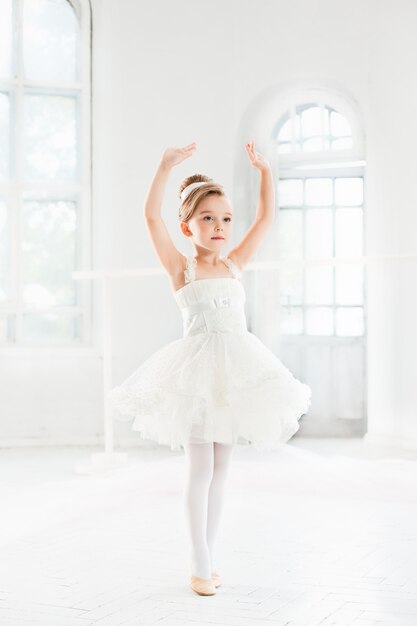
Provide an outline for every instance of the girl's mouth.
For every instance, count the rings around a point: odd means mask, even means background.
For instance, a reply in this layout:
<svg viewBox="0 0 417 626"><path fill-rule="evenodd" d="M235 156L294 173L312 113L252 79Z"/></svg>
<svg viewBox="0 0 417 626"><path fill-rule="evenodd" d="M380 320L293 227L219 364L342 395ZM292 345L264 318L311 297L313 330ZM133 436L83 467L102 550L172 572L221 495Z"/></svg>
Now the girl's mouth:
<svg viewBox="0 0 417 626"><path fill-rule="evenodd" d="M222 239L223 241L224 237L212 237L212 239Z"/></svg>

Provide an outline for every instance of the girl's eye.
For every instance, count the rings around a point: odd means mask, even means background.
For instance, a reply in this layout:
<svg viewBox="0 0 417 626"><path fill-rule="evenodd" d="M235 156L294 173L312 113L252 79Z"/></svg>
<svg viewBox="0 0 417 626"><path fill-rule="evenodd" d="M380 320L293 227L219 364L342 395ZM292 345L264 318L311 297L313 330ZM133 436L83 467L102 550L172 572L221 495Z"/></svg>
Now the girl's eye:
<svg viewBox="0 0 417 626"><path fill-rule="evenodd" d="M206 215L203 219L205 220L206 218L211 219L212 219L212 217L207 215L207 217ZM231 221L231 218L229 217L224 218L229 221Z"/></svg>

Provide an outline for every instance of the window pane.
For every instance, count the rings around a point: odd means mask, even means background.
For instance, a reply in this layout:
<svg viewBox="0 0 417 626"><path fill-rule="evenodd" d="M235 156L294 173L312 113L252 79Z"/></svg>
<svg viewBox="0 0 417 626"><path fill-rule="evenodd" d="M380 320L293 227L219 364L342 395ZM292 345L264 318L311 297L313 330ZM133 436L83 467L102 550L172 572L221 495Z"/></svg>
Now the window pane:
<svg viewBox="0 0 417 626"><path fill-rule="evenodd" d="M298 140L300 138L301 134L301 124L300 117L299 115L295 115L293 120L294 126L294 136L295 140Z"/></svg>
<svg viewBox="0 0 417 626"><path fill-rule="evenodd" d="M353 178L337 178L335 181L335 203L340 206L346 206L361 205L363 201L363 179L359 177Z"/></svg>
<svg viewBox="0 0 417 626"><path fill-rule="evenodd" d="M0 182L9 179L10 175L10 104L8 95L0 92Z"/></svg>
<svg viewBox="0 0 417 626"><path fill-rule="evenodd" d="M280 258L285 259L291 259L295 258L302 259L303 255L303 236L302 211L295 209L287 209L279 211L279 229L278 233L279 253ZM280 290L281 302L284 304L301 304L303 296L303 272L302 267L297 267L283 264L280 269Z"/></svg>
<svg viewBox="0 0 417 626"><path fill-rule="evenodd" d="M308 152L319 151L324 149L324 146L322 137L314 137L316 138L311 138L303 142L302 147L303 151Z"/></svg>
<svg viewBox="0 0 417 626"><path fill-rule="evenodd" d="M9 230L10 228L8 219L7 206L4 201L0 201L0 303L4 302L10 299L10 291L11 287L10 282L11 277L10 274L10 248L11 238Z"/></svg>
<svg viewBox="0 0 417 626"><path fill-rule="evenodd" d="M336 334L340 336L360 336L364 334L364 320L362 307L345 308L339 307L336 310Z"/></svg>
<svg viewBox="0 0 417 626"><path fill-rule="evenodd" d="M280 294L280 301L282 305L303 304L303 273L302 268L299 268L286 266L281 268L280 273L280 280L279 284Z"/></svg>
<svg viewBox="0 0 417 626"><path fill-rule="evenodd" d="M353 147L353 142L351 138L339 138L341 139L332 140L331 144L331 148L335 150L349 149Z"/></svg>
<svg viewBox="0 0 417 626"><path fill-rule="evenodd" d="M281 327L280 329L282 334L302 334L303 330L303 318L302 311L301 307L282 307L280 311L281 315Z"/></svg>
<svg viewBox="0 0 417 626"><path fill-rule="evenodd" d="M289 206L301 206L303 201L303 194L302 181L298 179L280 180L278 190L278 201L280 207Z"/></svg>
<svg viewBox="0 0 417 626"><path fill-rule="evenodd" d="M49 180L72 181L76 178L77 170L77 156L76 143L77 139L76 118L76 101L75 97L60 96L26 95L25 100L24 125L24 133L25 145L24 149L25 165L25 175L28 180Z"/></svg>
<svg viewBox="0 0 417 626"><path fill-rule="evenodd" d="M4 344L5 343L11 341L13 337L13 331L12 316L4 314L5 315L0 315L0 343Z"/></svg>
<svg viewBox="0 0 417 626"><path fill-rule="evenodd" d="M28 79L58 81L73 81L77 79L77 57L79 28L78 21L70 4L67 0L24 0L23 25L23 47L25 74Z"/></svg>
<svg viewBox="0 0 417 626"><path fill-rule="evenodd" d="M305 110L301 113L301 117L302 135L304 138L314 136L322 135L321 112L319 107L315 106Z"/></svg>
<svg viewBox="0 0 417 626"><path fill-rule="evenodd" d="M328 136L330 132L330 128L329 117L330 111L328 107L324 107L323 112L323 119L322 117L323 125L323 135Z"/></svg>
<svg viewBox="0 0 417 626"><path fill-rule="evenodd" d="M335 271L336 283L335 296L337 304L363 304L363 266L354 264L356 265L346 265L336 266Z"/></svg>
<svg viewBox="0 0 417 626"><path fill-rule="evenodd" d="M333 221L331 209L306 209L306 258L320 258L333 256Z"/></svg>
<svg viewBox="0 0 417 626"><path fill-rule="evenodd" d="M292 209L285 209L279 211L279 227L278 231L279 253L279 257L290 258L297 258L301 259L303 255L303 229L302 218L303 220L302 210Z"/></svg>
<svg viewBox="0 0 417 626"><path fill-rule="evenodd" d="M363 210L359 208L338 208L335 212L335 256L350 257L363 256Z"/></svg>
<svg viewBox="0 0 417 626"><path fill-rule="evenodd" d="M305 293L306 303L311 304L333 304L333 266L314 266L312 267L307 267L305 275L306 277L306 291Z"/></svg>
<svg viewBox="0 0 417 626"><path fill-rule="evenodd" d="M326 307L310 307L306 309L306 333L312 335L333 335L333 313L332 308Z"/></svg>
<svg viewBox="0 0 417 626"><path fill-rule="evenodd" d="M80 321L79 316L49 313L39 314L24 314L22 317L22 340L35 343L39 342L44 343L72 343L80 338Z"/></svg>
<svg viewBox="0 0 417 626"><path fill-rule="evenodd" d="M22 265L23 303L39 307L69 305L74 305L76 301L76 291L75 282L70 274L76 269L76 243L75 239L76 221L76 206L74 202L66 201L49 202L45 201L24 202L22 220Z"/></svg>
<svg viewBox="0 0 417 626"><path fill-rule="evenodd" d="M12 23L12 0L1 0L0 5L0 77L10 77L12 72L11 64L12 54L12 34L13 30Z"/></svg>
<svg viewBox="0 0 417 626"><path fill-rule="evenodd" d="M312 206L312 205L319 206L328 206L332 204L332 179L328 178L314 178L312 179L306 179L306 187L305 191L306 195L306 204Z"/></svg>
<svg viewBox="0 0 417 626"><path fill-rule="evenodd" d="M332 111L330 116L331 132L332 136L337 137L346 136L350 136L351 132L350 125L345 117L336 111Z"/></svg>

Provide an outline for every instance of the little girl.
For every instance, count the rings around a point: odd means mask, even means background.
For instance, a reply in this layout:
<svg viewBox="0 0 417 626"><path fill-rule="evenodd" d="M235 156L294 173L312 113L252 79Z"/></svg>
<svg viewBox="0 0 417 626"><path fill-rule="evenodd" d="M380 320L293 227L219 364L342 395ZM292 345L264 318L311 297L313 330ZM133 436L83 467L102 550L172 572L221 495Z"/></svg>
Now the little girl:
<svg viewBox="0 0 417 626"><path fill-rule="evenodd" d="M145 222L156 253L171 281L174 297L182 313L183 337L169 343L151 355L121 384L111 390L107 397L120 419L136 417L131 427L143 437L168 446L173 450L184 448L187 461L187 479L184 494L184 502L191 543L190 588L200 595L214 595L221 580L214 563L214 544L220 518L225 482L234 443L251 444L258 450L274 450L287 442L299 428L298 421L310 406L311 388L300 382L264 344L247 329L245 314L245 291L240 278L243 270L258 249L274 219L275 207L273 179L269 163L255 148L253 140L246 148L250 163L260 171L260 193L256 214L250 227L240 242L225 256L219 255L232 239L233 207L222 186L207 176L196 174L185 179L181 185L179 218L182 234L191 240L194 253L185 257L174 245L160 214L164 188L171 170L196 152L196 142L182 148L168 148L164 151L147 195L144 208Z"/></svg>

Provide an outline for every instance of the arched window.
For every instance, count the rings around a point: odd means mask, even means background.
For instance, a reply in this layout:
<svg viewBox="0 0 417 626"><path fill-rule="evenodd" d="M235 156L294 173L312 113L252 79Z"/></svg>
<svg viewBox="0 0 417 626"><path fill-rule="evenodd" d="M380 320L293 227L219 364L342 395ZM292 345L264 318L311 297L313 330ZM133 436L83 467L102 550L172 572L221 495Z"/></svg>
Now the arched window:
<svg viewBox="0 0 417 626"><path fill-rule="evenodd" d="M278 153L303 152L312 152L332 150L344 150L353 148L352 131L348 120L336 110L329 106L312 103L304 104L293 107L279 122L277 131Z"/></svg>
<svg viewBox="0 0 417 626"><path fill-rule="evenodd" d="M364 266L360 262L342 263L343 259L353 260L364 255L364 142L360 113L354 101L337 91L323 87L313 87L282 94L275 102L275 117L270 119L271 139L270 148L273 153L278 207L276 241L277 257L289 262L281 264L277 284L279 296L279 344L280 358L301 379L312 387L312 404L303 424L303 434L343 436L361 435L366 431L365 294Z"/></svg>
<svg viewBox="0 0 417 626"><path fill-rule="evenodd" d="M72 271L89 265L88 237L90 217L90 14L83 2L63 0L3 0L0 4L0 344L5 345L43 345L66 346L83 344L89 335L87 310L90 304L89 289L72 279Z"/></svg>
<svg viewBox="0 0 417 626"><path fill-rule="evenodd" d="M279 158L279 242L280 256L284 259L308 260L316 258L333 259L363 255L363 214L364 204L362 139L356 121L351 113L340 111L317 98L317 101L294 103L278 120L273 133ZM281 315L281 335L294 335L361 336L364 332L364 270L361 264L289 266L282 269L280 275Z"/></svg>

